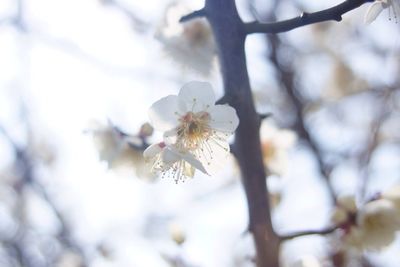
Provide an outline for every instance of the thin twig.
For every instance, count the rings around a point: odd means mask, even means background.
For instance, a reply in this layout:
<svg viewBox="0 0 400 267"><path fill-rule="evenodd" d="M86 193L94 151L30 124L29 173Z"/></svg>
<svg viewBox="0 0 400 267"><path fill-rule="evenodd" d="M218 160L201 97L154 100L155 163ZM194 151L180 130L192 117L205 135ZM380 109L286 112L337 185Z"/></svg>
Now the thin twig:
<svg viewBox="0 0 400 267"><path fill-rule="evenodd" d="M332 233L337 229L338 229L337 226L333 226L335 227L330 227L325 229L319 230L315 230L301 231L290 234L282 235L281 234L280 239L281 241L285 241L300 237L312 235L326 235Z"/></svg>
<svg viewBox="0 0 400 267"><path fill-rule="evenodd" d="M182 22L186 22L193 19L198 18L205 17L206 15L205 9L204 8L199 10L198 10L191 13L180 18L179 22L184 23Z"/></svg>
<svg viewBox="0 0 400 267"><path fill-rule="evenodd" d="M261 23L257 21L248 23L245 23L244 27L247 34L258 33L280 33L289 31L294 29L300 27L307 25L321 22L326 21L342 21L342 15L352 10L357 8L363 4L372 1L370 0L346 0L340 4L330 8L320 11L312 13L308 13L304 12L299 16L295 18L290 19L281 21L269 23Z"/></svg>

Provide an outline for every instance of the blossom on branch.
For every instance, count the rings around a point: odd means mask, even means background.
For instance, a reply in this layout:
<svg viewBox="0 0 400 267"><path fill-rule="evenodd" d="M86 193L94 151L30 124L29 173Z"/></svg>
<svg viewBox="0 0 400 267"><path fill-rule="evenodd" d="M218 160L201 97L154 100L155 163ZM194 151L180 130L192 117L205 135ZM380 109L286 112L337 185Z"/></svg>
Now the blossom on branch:
<svg viewBox="0 0 400 267"><path fill-rule="evenodd" d="M365 22L369 24L373 22L377 17L384 9L388 9L389 13L389 20L391 20L391 15L392 13L394 17L397 24L397 16L400 15L400 1L398 0L377 0L372 3L372 4L368 9L366 14L365 17Z"/></svg>
<svg viewBox="0 0 400 267"><path fill-rule="evenodd" d="M150 121L155 129L164 132L164 141L159 148L152 148L160 153L166 149L172 150L175 154L179 154L184 161L189 164L205 173L212 173L218 169L229 155L230 148L227 140L237 128L239 121L235 109L227 105L215 105L215 96L210 83L193 81L183 86L178 95L170 95L161 99L153 104L149 111ZM161 164L162 168L155 166L163 172L165 168L165 163L163 157L159 157L158 162ZM181 175L186 176L184 172L180 172ZM169 168L169 161L166 165Z"/></svg>
<svg viewBox="0 0 400 267"><path fill-rule="evenodd" d="M353 197L348 196L339 198L337 205L332 217L332 221L339 227L342 241L348 246L356 249L360 251L365 250L379 250L391 244L395 240L396 231L400 230L400 224L399 211L394 202L384 198L379 198L368 202L364 205L358 208Z"/></svg>

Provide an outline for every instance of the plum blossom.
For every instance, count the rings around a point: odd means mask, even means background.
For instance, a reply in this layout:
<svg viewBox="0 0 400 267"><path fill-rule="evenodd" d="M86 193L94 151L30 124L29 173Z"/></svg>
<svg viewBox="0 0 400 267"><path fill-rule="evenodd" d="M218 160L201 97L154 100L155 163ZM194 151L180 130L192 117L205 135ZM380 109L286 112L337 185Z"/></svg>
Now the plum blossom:
<svg viewBox="0 0 400 267"><path fill-rule="evenodd" d="M143 155L145 159L151 166L151 171L154 173L162 173L163 177L167 176L171 176L177 184L180 181L184 181L186 177L192 178L195 172L195 168L198 169L204 173L207 173L203 166L192 154L178 151L174 146L166 146L165 142L161 142L156 144L151 145L144 151Z"/></svg>
<svg viewBox="0 0 400 267"><path fill-rule="evenodd" d="M377 0L372 3L372 4L368 9L365 16L365 22L369 24L373 22L377 17L384 9L388 9L389 13L389 20L391 20L391 15L392 13L394 17L396 22L397 22L397 17L400 13L400 1L398 0Z"/></svg>
<svg viewBox="0 0 400 267"><path fill-rule="evenodd" d="M235 109L227 105L215 105L215 96L210 83L193 81L183 86L178 95L170 95L161 99L153 104L149 111L150 121L155 129L164 132L164 141L159 148L153 148L160 153L166 149L177 155L186 162L205 173L212 173L223 164L225 159L228 158L230 149L227 139L231 136L237 127L239 122ZM170 168L170 162L165 162L165 156L161 156L157 161L160 165L154 165L154 168L163 171ZM178 167L182 169L177 174L187 176L186 167ZM176 158L175 162L183 163Z"/></svg>
<svg viewBox="0 0 400 267"><path fill-rule="evenodd" d="M120 170L134 170L138 177L150 180L154 179L155 175L150 172L147 167L144 160L143 155L144 140L153 134L153 129L151 125L147 123L142 125L137 135L129 135L124 133L111 123L105 124L95 121L86 132L92 134L94 143L99 155L100 161L105 162L108 168L119 171Z"/></svg>
<svg viewBox="0 0 400 267"><path fill-rule="evenodd" d="M365 250L379 250L391 244L395 238L396 231L400 230L400 222L398 216L397 217L398 211L393 202L383 198L373 200L358 208L355 203L354 197L346 197L344 198L339 198L338 201L337 207L332 216L332 220L340 229L341 238L345 245L360 251Z"/></svg>

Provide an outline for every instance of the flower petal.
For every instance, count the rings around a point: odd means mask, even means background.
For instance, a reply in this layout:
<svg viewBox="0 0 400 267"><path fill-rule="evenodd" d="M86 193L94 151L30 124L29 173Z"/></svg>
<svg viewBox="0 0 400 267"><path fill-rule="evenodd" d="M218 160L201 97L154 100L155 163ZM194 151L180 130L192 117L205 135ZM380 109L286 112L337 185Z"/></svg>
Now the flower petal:
<svg viewBox="0 0 400 267"><path fill-rule="evenodd" d="M203 111L214 105L215 101L215 95L213 90L211 84L204 82L193 81L184 85L180 91L178 96L180 100L184 102L188 111L196 112Z"/></svg>
<svg viewBox="0 0 400 267"><path fill-rule="evenodd" d="M169 152L170 153L175 154L175 156L180 158L181 159L182 159L197 169L201 171L206 174L208 174L202 163L198 160L190 153L183 153L179 151L174 147L172 146L168 146L167 149Z"/></svg>
<svg viewBox="0 0 400 267"><path fill-rule="evenodd" d="M239 120L235 109L230 106L226 105L216 105L212 107L209 111L211 119L210 121L210 125L213 129L225 132L232 133L235 131L239 123Z"/></svg>
<svg viewBox="0 0 400 267"><path fill-rule="evenodd" d="M169 95L169 96L162 98L156 102L150 107L149 112L149 116L151 123L156 130L164 131L169 130L173 128L178 125L178 121L180 110L179 106L179 101L180 101L178 97L174 95Z"/></svg>
<svg viewBox="0 0 400 267"><path fill-rule="evenodd" d="M380 1L376 1L370 5L366 13L364 20L365 23L369 24L373 22L377 17L385 8L387 6L384 2Z"/></svg>
<svg viewBox="0 0 400 267"><path fill-rule="evenodd" d="M145 159L149 159L154 158L157 154L161 153L163 149L160 145L161 144L151 144L143 153L143 155Z"/></svg>
<svg viewBox="0 0 400 267"><path fill-rule="evenodd" d="M171 145L176 143L177 139L177 132L176 128L173 129L165 132L163 136L164 140L164 141L167 145Z"/></svg>
<svg viewBox="0 0 400 267"><path fill-rule="evenodd" d="M182 159L181 155L180 155L174 151L169 147L167 146L164 150L162 154L162 161L168 165L172 165L174 163Z"/></svg>

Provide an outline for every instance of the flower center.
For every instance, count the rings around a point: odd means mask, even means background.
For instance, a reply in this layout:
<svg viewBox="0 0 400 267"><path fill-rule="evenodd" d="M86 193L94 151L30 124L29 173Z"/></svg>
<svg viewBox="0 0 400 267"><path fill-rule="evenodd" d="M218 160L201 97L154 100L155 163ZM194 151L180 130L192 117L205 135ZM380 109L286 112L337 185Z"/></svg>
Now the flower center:
<svg viewBox="0 0 400 267"><path fill-rule="evenodd" d="M205 140L211 135L211 131L209 125L210 115L206 112L199 112L197 113L189 112L180 118L180 124L177 131L178 135L177 143L179 148L185 149L194 150L198 148L204 140Z"/></svg>

